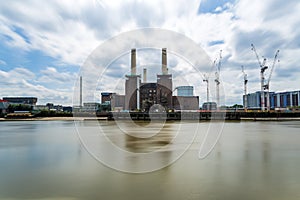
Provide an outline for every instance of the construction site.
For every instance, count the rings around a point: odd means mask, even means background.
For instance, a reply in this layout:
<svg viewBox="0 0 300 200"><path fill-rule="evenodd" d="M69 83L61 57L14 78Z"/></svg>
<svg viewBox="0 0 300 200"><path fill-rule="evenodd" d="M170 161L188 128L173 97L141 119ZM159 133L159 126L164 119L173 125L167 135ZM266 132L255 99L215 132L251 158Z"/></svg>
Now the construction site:
<svg viewBox="0 0 300 200"><path fill-rule="evenodd" d="M258 63L258 70L260 70L260 90L253 93L248 93L247 89L248 77L244 66L241 66L243 77L244 92L243 97L243 107L235 108L230 108L220 105L220 86L221 82L220 78L222 61L222 50L220 50L219 55L212 63L212 72L203 75L203 81L206 85L206 101L200 105L199 96L194 96L193 86L180 86L173 89L172 76L168 71L167 58L167 49L163 48L161 54L161 73L157 75L157 82L147 82L147 69L143 68L143 76L136 73L136 49L131 49L131 69L130 74L126 75L125 88L125 95L121 95L111 92L102 92L102 103L110 104L111 110L107 115L109 119L125 119L129 118L139 120L160 119L164 117L171 120L182 119L197 119L201 120L220 119L229 119L234 120L247 119L270 118L275 119L300 117L298 110L300 99L300 91L274 92L270 92L270 83L276 63L280 62L278 58L279 54L279 50L276 51L271 66L266 66L267 60L265 57L261 60L253 43L251 44L251 50L253 51ZM215 91L211 91L212 87L210 82L214 82ZM177 97L172 93L177 89ZM268 78L265 77L265 71L268 71ZM210 77L213 73L214 77ZM213 98L211 93L214 93Z"/></svg>
<svg viewBox="0 0 300 200"><path fill-rule="evenodd" d="M260 91L253 93L247 93L247 87L248 79L243 66L242 65L242 70L244 77L244 87L243 104L245 111L250 110L259 110L263 112L268 111L266 112L279 111L295 111L300 105L300 91L270 92L270 83L276 64L280 62L278 58L280 50L277 50L274 56L271 66L266 66L267 58L263 57L261 60L255 47L254 44L251 44L251 49L254 53L256 57L258 64L260 72ZM269 69L269 75L267 79L265 73Z"/></svg>

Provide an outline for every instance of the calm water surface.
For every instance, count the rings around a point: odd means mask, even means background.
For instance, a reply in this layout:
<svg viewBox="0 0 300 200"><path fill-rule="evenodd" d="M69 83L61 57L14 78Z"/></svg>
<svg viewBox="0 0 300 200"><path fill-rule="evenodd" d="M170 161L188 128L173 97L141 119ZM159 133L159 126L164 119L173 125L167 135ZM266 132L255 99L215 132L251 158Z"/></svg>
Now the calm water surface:
<svg viewBox="0 0 300 200"><path fill-rule="evenodd" d="M226 122L222 136L211 154L203 160L197 159L202 135L198 136L187 152L173 164L160 170L149 173L139 174L122 173L104 166L90 155L82 146L76 134L74 122L62 121L13 121L13 122L0 122L0 199L91 199L116 200L137 199L141 200L148 199L166 199L170 200L195 199L268 199L272 200L281 199L300 200L300 122ZM173 130L178 124L170 122L163 138L156 138L154 142L133 141L122 135L114 135L111 139L114 143L123 147L130 151L145 152L169 143L169 139L174 137ZM113 122L100 122L100 124L112 133L118 133L118 128ZM87 127L94 127L98 125L97 121L81 122L78 126ZM208 128L209 123L201 123L200 127L204 130ZM161 160L168 159L169 154L162 154Z"/></svg>

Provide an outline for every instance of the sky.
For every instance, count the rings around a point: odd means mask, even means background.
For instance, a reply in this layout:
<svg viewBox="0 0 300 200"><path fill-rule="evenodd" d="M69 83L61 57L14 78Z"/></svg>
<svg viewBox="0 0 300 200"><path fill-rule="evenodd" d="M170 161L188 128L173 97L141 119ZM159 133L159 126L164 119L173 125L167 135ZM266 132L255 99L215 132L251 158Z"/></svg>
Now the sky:
<svg viewBox="0 0 300 200"><path fill-rule="evenodd" d="M222 96L226 105L241 104L243 92L243 75L241 69L242 64L248 76L248 92L255 92L260 90L260 68L254 53L251 49L251 44L254 44L260 59L267 58L267 65L272 66L275 53L279 49L279 62L275 61L275 66L270 83L270 90L277 92L296 90L300 90L300 19L300 2L296 0L201 0L189 1L153 0L149 1L133 0L117 1L95 0L61 1L13 0L11 1L0 1L0 98L7 96L33 96L38 97L38 104L52 103L62 105L72 105L78 88L79 75L84 70L88 69L90 73L83 78L84 92L84 102L99 101L101 92L112 91L124 94L124 76L129 73L130 59L130 49L135 45L128 45L128 49L123 52L116 58L110 61L110 65L103 71L89 67L89 61L96 49L110 40L128 32L145 28L155 28L170 31L189 39L206 53L210 59L211 64L218 56L221 49L222 55L220 72ZM174 86L187 85L193 85L195 89L194 94L200 97L200 104L206 100L206 86L202 76L214 70L195 72L188 60L171 51L168 56L169 71L174 74ZM160 51L159 47L152 49L137 49L137 63L140 71L144 67L148 67L148 76L151 81L155 81L156 64L161 62ZM210 73L211 77L210 87L213 93L215 89L213 78L214 73ZM117 45L100 54L106 55L114 48L120 47ZM270 69L265 72L268 80ZM178 41L170 38L176 45ZM92 82L98 80L95 87ZM98 79L92 79L89 75L94 76Z"/></svg>

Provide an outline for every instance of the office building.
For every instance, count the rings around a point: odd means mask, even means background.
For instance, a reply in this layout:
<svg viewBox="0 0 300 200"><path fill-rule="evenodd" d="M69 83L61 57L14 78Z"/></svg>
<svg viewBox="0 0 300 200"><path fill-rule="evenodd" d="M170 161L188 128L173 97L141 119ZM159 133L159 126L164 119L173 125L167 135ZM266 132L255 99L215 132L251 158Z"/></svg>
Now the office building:
<svg viewBox="0 0 300 200"><path fill-rule="evenodd" d="M282 108L295 107L300 106L300 91L288 91L284 92L270 92L270 107L271 109ZM247 94L247 103L248 109L260 109L261 107L261 93L259 90L258 92ZM267 102L267 96L265 91L265 102ZM243 96L243 104L245 107L244 94Z"/></svg>
<svg viewBox="0 0 300 200"><path fill-rule="evenodd" d="M24 104L33 106L36 105L38 99L35 97L3 97L3 101L4 100L10 103L11 104Z"/></svg>

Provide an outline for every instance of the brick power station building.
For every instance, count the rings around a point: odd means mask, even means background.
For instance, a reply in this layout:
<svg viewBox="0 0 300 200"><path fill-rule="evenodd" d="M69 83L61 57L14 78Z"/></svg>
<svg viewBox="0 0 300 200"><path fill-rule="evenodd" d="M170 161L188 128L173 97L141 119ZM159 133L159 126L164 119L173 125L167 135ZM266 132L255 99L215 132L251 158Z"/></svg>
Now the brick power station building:
<svg viewBox="0 0 300 200"><path fill-rule="evenodd" d="M125 76L126 79L125 84L125 95L121 95L114 93L102 92L102 103L110 101L112 110L126 110L131 111L135 110L148 111L152 106L157 105L165 110L175 109L178 110L199 110L199 96L193 96L193 86L186 86L180 89L188 89L190 92L178 92L179 96L173 96L173 89L172 74L168 74L167 61L167 49L163 47L162 52L161 74L158 74L156 82L147 82L147 70L145 67L143 70L143 77L136 73L137 69L136 62L136 49L131 49L131 73Z"/></svg>

